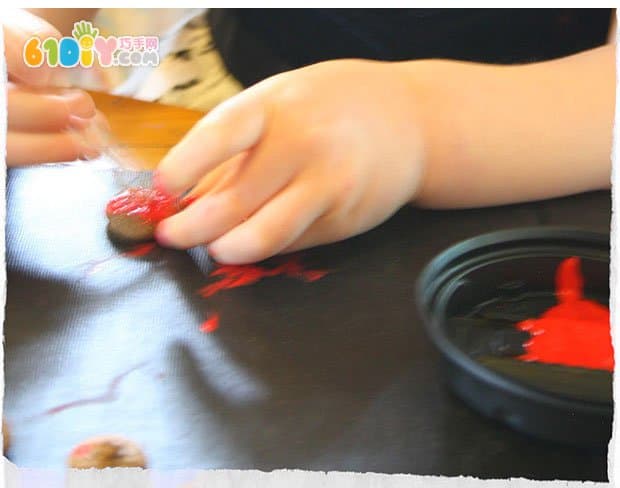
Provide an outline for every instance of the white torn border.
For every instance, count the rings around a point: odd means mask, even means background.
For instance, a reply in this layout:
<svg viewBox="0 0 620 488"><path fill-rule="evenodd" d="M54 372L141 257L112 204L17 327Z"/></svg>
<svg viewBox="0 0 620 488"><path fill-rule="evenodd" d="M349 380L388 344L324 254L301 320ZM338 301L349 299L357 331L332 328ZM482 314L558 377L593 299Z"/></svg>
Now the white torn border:
<svg viewBox="0 0 620 488"><path fill-rule="evenodd" d="M500 487L523 488L529 487L582 488L614 486L616 459L619 455L614 445L620 427L614 414L612 434L608 449L608 476L610 483L563 481L535 481L523 479L497 480L482 480L470 477L452 477L408 475L404 474L392 475L371 473L317 472L294 470L281 470L266 472L253 470L163 471L122 468L99 470L52 470L19 468L5 458L3 467L0 471L0 487L15 488L207 488L286 487L362 488L366 487L387 488L457 487L461 488ZM2 323L2 347L0 353L2 376L0 380L2 401L4 396L4 314L6 302L5 226L6 218L6 143L7 109L6 85L7 77L4 50L4 37L0 23L0 68L4 94L0 99L0 148L5 170L1 172L0 185L4 203L0 207L0 260L2 264L0 272L2 287L0 295L0 319ZM617 230L618 201L615 190L618 179L617 158L620 127L614 122L612 158L612 207L610 285L610 306L612 325L612 343L615 349L620 346L615 296L617 278L614 264L620 239ZM620 395L618 391L619 381L614 373L613 387L615 404ZM616 87L620 78L620 59L616 53ZM616 122L620 114L619 105L616 97L615 118ZM616 31L616 43L620 38L620 32ZM0 404L0 417L3 410L3 400ZM620 15L616 10L616 18L620 24Z"/></svg>
<svg viewBox="0 0 620 488"><path fill-rule="evenodd" d="M2 197L2 204L0 204L0 273L2 286L0 293L0 316L2 331L2 347L0 353L0 362L2 366L2 374L0 380L2 402L0 402L0 418L2 418L3 411L4 389L4 322L6 299L6 285L5 240L6 206L6 155L7 111L7 89L6 91L7 76L4 45L4 35L2 25L0 22L0 78L2 81L2 95L0 98L0 151L2 155L3 166L3 171L0 171L0 185ZM5 475L6 469L0 469L0 487L11 486L5 482ZM9 462L4 458L5 467L8 467Z"/></svg>
<svg viewBox="0 0 620 488"><path fill-rule="evenodd" d="M620 317L617 310L616 302L617 292L616 288L617 276L616 261L619 257L617 252L620 241L618 230L618 203L617 186L620 182L618 175L618 150L620 138L620 130L618 122L620 115L620 105L618 101L618 91L620 76L620 58L616 50L616 101L613 134L612 152L611 156L612 160L611 182L612 186L612 211L610 244L611 248L610 261L610 298L609 302L610 308L612 344L614 349L615 366L618 362L616 350L620 348L620 339L618 321ZM616 475L615 467L619 465L617 462L620 452L615 449L616 439L620 433L615 408L619 398L618 389L620 385L615 367L613 380L614 413L611 438L608 447L608 477L611 486L615 486ZM620 43L620 30L616 27L616 46ZM620 24L620 14L617 8L616 13L616 26Z"/></svg>

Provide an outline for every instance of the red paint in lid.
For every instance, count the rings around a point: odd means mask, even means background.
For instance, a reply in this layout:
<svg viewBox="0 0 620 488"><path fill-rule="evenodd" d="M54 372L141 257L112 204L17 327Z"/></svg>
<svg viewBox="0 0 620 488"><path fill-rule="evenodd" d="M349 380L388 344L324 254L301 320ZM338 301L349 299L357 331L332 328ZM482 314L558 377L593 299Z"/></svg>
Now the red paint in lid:
<svg viewBox="0 0 620 488"><path fill-rule="evenodd" d="M531 337L524 345L526 353L518 357L524 361L532 361L576 367L614 371L614 358L610 326L610 313L608 308L598 303L583 298L584 280L581 271L581 260L577 257L571 257L563 261L558 268L556 275L556 296L559 303L549 309L539 318L526 320L517 324L517 328L529 332Z"/></svg>

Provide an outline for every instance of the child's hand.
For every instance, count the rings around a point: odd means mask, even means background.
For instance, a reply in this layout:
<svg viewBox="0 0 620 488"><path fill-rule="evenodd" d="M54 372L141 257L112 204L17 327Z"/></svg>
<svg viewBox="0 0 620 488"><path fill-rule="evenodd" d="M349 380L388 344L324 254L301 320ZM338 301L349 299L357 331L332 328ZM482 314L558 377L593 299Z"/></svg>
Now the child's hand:
<svg viewBox="0 0 620 488"><path fill-rule="evenodd" d="M413 198L420 182L424 157L422 125L423 90L412 90L410 78L399 75L400 64L345 60L323 63L273 77L249 89L221 105L199 122L159 165L157 179L165 189L179 194L193 187L191 196L198 198L184 211L162 222L157 229L157 238L164 245L185 248L208 242L213 257L223 263L243 263L256 261L280 253L344 239L375 227Z"/></svg>
<svg viewBox="0 0 620 488"><path fill-rule="evenodd" d="M44 64L38 68L28 67L23 60L23 50L25 42L32 36L37 36L42 39L49 37L60 37L60 33L47 22L24 11L16 10L5 16L3 26L9 83L7 87L8 101L7 163L11 166L49 162L72 161L81 157L93 157L97 153L85 143L82 135L97 113L92 99L86 92L79 90L65 90L57 88L45 88L57 83L62 68L53 69Z"/></svg>

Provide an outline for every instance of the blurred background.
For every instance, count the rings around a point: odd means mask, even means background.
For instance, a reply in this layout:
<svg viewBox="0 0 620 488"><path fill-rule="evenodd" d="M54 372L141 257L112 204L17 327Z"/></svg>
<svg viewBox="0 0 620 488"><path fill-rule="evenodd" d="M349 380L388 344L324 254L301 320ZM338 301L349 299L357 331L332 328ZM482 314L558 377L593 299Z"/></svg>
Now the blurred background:
<svg viewBox="0 0 620 488"><path fill-rule="evenodd" d="M100 31L100 35L130 36L139 35L158 36L160 41L160 64L156 67L120 67L101 68L97 63L90 69L71 70L74 84L85 89L129 97L146 101L151 101L203 111L208 111L220 102L241 90L241 86L227 71L213 44L206 18L207 9L156 9L156 16L152 9L104 8L99 11L92 22Z"/></svg>

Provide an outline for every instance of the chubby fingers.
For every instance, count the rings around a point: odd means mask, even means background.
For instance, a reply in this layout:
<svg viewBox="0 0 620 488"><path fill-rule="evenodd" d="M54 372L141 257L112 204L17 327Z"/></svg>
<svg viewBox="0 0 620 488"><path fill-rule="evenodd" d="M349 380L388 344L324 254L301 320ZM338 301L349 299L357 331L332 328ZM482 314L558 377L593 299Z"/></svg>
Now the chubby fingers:
<svg viewBox="0 0 620 488"><path fill-rule="evenodd" d="M288 187L272 199L250 218L210 244L209 249L210 254L221 264L245 264L260 261L279 253L300 239L306 231L328 208L328 198L323 194L317 193L315 187L300 181Z"/></svg>
<svg viewBox="0 0 620 488"><path fill-rule="evenodd" d="M190 201L196 200L200 197L215 192L220 191L226 187L232 185L240 173L248 157L248 153L244 152L237 155L218 166L201 179L197 185L193 187L191 191L187 194L186 199Z"/></svg>
<svg viewBox="0 0 620 488"><path fill-rule="evenodd" d="M92 158L97 156L96 151L85 144L79 133L59 132L34 133L26 132L16 132L8 131L7 136L6 149L7 153L6 160L8 167L31 165L45 163L74 161L81 158Z"/></svg>
<svg viewBox="0 0 620 488"><path fill-rule="evenodd" d="M166 156L160 163L157 169L157 182L166 190L174 194L180 194L196 185L204 175L220 164L234 156L255 146L260 140L266 127L267 111L259 90L248 89L221 104L199 121L189 132Z"/></svg>
<svg viewBox="0 0 620 488"><path fill-rule="evenodd" d="M329 221L332 216L328 214L325 214L316 220L295 240L290 243L278 252L289 253L321 245L337 242L347 238L354 234L354 232L347 232L352 227L343 226L339 228ZM359 233L370 228L369 226L355 233Z"/></svg>
<svg viewBox="0 0 620 488"><path fill-rule="evenodd" d="M279 192L285 189L295 176L299 163L304 156L298 152L291 154L287 145L276 139L271 138L264 141L248 155L234 179L218 191L209 192L195 201L183 211L165 220L159 224L156 235L159 242L168 247L187 248L213 241L248 219Z"/></svg>
<svg viewBox="0 0 620 488"><path fill-rule="evenodd" d="M69 127L76 129L82 129L96 113L95 105L92 99L86 92L79 90L43 90L33 89L10 82L7 86L8 102L8 129L12 131L35 132L46 132L59 131Z"/></svg>

